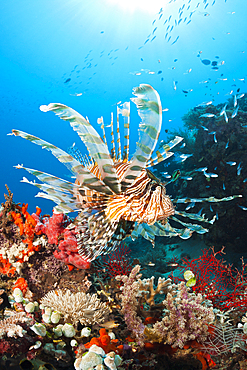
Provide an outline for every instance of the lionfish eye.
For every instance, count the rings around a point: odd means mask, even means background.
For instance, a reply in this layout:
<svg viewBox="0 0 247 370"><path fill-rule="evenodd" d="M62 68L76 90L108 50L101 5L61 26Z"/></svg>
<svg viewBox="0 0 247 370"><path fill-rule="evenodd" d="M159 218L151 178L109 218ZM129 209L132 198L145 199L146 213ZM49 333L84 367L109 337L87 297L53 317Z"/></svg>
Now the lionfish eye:
<svg viewBox="0 0 247 370"><path fill-rule="evenodd" d="M157 185L152 185L151 187L151 191L155 191L157 187Z"/></svg>

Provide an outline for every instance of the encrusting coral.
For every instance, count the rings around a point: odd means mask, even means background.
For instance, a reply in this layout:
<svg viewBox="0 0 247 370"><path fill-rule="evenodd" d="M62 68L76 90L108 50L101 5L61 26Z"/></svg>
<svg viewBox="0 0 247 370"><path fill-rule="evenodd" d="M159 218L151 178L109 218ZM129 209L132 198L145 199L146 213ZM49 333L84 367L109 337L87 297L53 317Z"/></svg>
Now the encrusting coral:
<svg viewBox="0 0 247 370"><path fill-rule="evenodd" d="M100 323L104 322L106 318L110 311L106 304L102 302L98 299L96 294L91 295L83 292L72 293L70 290L62 291L64 290L52 290L45 295L40 301L43 306L51 308L52 310L60 312L63 316L65 321L77 325L79 321L83 325L92 325L96 323Z"/></svg>

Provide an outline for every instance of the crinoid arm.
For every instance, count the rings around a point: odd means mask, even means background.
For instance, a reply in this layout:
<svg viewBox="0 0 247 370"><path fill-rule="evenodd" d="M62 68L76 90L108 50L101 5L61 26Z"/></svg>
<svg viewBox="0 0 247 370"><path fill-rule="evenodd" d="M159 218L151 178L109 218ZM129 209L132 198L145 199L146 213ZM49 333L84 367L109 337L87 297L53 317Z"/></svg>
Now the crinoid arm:
<svg viewBox="0 0 247 370"><path fill-rule="evenodd" d="M43 104L40 108L42 112L53 111L57 115L63 120L69 122L74 131L76 131L83 142L86 146L90 155L94 160L97 164L99 169L100 174L100 178L104 183L107 186L116 194L120 193L120 186L112 158L111 157L107 145L103 141L97 132L89 122L89 121L82 116L77 112L71 108L65 105L56 103L51 103L47 106Z"/></svg>

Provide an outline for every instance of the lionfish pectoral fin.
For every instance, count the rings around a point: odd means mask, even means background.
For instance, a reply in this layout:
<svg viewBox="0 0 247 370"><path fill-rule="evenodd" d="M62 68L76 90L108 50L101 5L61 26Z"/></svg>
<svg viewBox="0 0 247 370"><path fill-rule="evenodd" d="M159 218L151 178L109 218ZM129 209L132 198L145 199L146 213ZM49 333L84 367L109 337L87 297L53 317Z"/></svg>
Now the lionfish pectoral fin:
<svg viewBox="0 0 247 370"><path fill-rule="evenodd" d="M82 116L77 112L71 108L65 105L57 103L51 103L47 106L44 105L40 107L41 111L47 112L48 111L53 111L57 115L63 120L69 122L74 131L76 131L83 142L86 146L90 155L98 165L99 170L101 175L101 178L105 185L109 187L114 193L119 194L120 192L120 185L114 165L113 161L109 153L108 147L103 141L97 132L89 122L89 121Z"/></svg>
<svg viewBox="0 0 247 370"><path fill-rule="evenodd" d="M130 165L125 174L121 184L121 190L125 191L127 187L131 185L135 179L139 176L141 172L146 166L147 161L150 159L156 145L161 128L162 118L162 109L159 94L150 85L142 84L140 86L134 89L134 94L138 97L130 99L137 105L138 113L142 120L139 126L139 140L136 151L133 157L130 161Z"/></svg>
<svg viewBox="0 0 247 370"><path fill-rule="evenodd" d="M106 245L111 239L117 227L117 223L111 223L103 216L102 212L98 213L98 214L88 217L87 222L87 228L85 232L77 234L78 251L79 255L86 259L90 262L92 261L102 254L106 254ZM76 221L76 228L80 227L80 222ZM85 217L83 221L85 224ZM84 223L83 226L84 229Z"/></svg>
<svg viewBox="0 0 247 370"><path fill-rule="evenodd" d="M181 211L176 211L175 209L175 214L184 217L190 218L190 219L199 221L212 224L215 222L216 218L215 214L211 220L210 220L204 217L206 215L202 215L202 216L198 214L185 212Z"/></svg>
<svg viewBox="0 0 247 370"><path fill-rule="evenodd" d="M207 198L183 198L172 200L173 203L184 203L184 204L188 203L192 203L209 202L217 202L228 201L232 200L236 198L242 197L242 195L234 195L230 196L221 198L216 198L212 196Z"/></svg>
<svg viewBox="0 0 247 370"><path fill-rule="evenodd" d="M196 224L192 224L183 222L175 217L173 216L169 217L176 222L177 222L184 226L188 229L192 231L192 232L196 232L200 234L203 234L209 231L209 230L205 228L200 225Z"/></svg>
<svg viewBox="0 0 247 370"><path fill-rule="evenodd" d="M106 186L104 182L99 179L92 173L87 169L78 161L66 152L50 143L30 134L17 130L13 129L12 131L15 136L19 136L36 144L49 151L62 163L78 178L80 179L80 184L85 187L92 190L96 190L105 194L111 195L114 192L107 186ZM37 176L34 172L33 175ZM20 166L17 168L21 168Z"/></svg>

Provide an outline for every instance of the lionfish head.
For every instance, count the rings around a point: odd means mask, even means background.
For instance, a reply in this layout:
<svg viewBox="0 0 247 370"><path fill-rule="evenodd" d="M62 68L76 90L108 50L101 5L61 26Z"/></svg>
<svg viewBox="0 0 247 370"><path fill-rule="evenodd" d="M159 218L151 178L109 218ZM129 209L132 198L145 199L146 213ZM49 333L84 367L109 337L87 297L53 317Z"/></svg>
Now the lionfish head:
<svg viewBox="0 0 247 370"><path fill-rule="evenodd" d="M133 185L129 187L125 193L126 201L129 205L131 209L131 221L135 221L139 223L148 223L146 224L151 225L158 221L163 221L175 213L175 210L170 197L166 194L166 190L165 186L161 183L159 179L155 177L153 173L149 169L144 169L139 177L134 181Z"/></svg>

